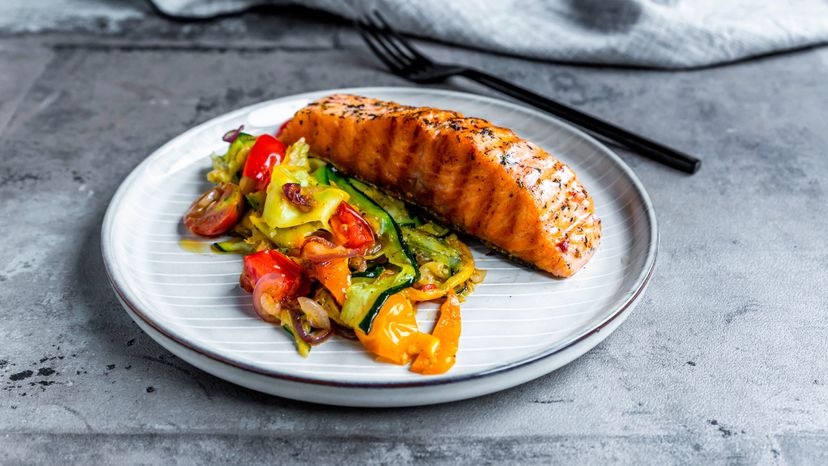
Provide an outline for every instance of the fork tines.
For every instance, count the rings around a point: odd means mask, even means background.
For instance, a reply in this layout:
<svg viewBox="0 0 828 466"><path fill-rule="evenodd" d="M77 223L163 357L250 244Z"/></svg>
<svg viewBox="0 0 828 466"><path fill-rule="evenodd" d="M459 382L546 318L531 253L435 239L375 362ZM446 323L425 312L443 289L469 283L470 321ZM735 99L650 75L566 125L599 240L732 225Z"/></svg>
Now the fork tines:
<svg viewBox="0 0 828 466"><path fill-rule="evenodd" d="M390 27L381 14L375 10L364 15L355 21L355 25L360 34L371 49L391 70L397 73L410 73L423 66L429 65L431 61L414 48L408 41Z"/></svg>

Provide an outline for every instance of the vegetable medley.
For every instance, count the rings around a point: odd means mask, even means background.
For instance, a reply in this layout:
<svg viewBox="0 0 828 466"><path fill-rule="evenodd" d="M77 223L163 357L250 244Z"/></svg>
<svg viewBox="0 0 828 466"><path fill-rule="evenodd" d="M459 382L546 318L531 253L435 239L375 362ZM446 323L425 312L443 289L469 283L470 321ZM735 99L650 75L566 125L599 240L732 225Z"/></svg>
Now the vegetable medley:
<svg viewBox="0 0 828 466"><path fill-rule="evenodd" d="M302 357L334 334L357 340L382 361L403 365L412 362L410 370L424 374L444 374L454 364L461 329L459 303L485 275L476 269L471 253L454 233L375 187L347 176L313 155L303 138L286 147L278 138L267 134L255 136L242 132L242 127L223 136L230 145L225 155L213 155L213 169L206 177L216 185L193 203L183 220L186 226L198 236L225 238L212 246L219 252L244 254L240 286L252 294L254 308L261 319L282 327L290 335ZM442 300L439 317L431 334L420 331L415 318L416 302Z"/></svg>

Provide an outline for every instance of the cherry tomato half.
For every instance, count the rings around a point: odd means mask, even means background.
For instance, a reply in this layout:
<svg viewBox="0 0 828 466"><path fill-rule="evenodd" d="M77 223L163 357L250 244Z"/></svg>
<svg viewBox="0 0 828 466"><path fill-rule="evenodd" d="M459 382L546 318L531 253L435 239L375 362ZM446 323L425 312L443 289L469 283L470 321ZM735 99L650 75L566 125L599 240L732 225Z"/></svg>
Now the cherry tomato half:
<svg viewBox="0 0 828 466"><path fill-rule="evenodd" d="M252 292L261 278L269 274L278 274L284 278L278 288L271 287L268 293L277 302L286 298L295 297L308 285L303 278L301 266L288 257L275 250L264 250L244 257L242 274L240 278L240 286L248 292Z"/></svg>
<svg viewBox="0 0 828 466"><path fill-rule="evenodd" d="M231 229L238 221L243 213L244 205L242 194L238 186L232 183L224 183L206 192L193 203L184 218L185 225L195 234L210 237L222 234Z"/></svg>
<svg viewBox="0 0 828 466"><path fill-rule="evenodd" d="M375 242L375 238L374 233L367 221L351 206L346 202L341 202L336 211L330 220L330 225L335 238L342 245L349 248L358 248L370 246Z"/></svg>
<svg viewBox="0 0 828 466"><path fill-rule="evenodd" d="M256 181L256 191L265 190L270 181L272 168L281 163L285 156L286 147L281 141L270 135L265 134L258 137L250 150L243 169L242 175Z"/></svg>

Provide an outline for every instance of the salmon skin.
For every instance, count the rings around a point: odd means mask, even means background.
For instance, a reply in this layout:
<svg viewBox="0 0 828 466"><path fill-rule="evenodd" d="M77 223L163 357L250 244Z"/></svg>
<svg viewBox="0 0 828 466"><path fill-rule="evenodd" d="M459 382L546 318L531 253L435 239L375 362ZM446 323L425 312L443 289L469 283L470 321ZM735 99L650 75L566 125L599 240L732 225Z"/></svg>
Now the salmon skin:
<svg viewBox="0 0 828 466"><path fill-rule="evenodd" d="M424 208L441 220L480 239L512 257L560 277L569 277L579 270L593 255L601 237L601 221L594 214L593 200L571 169L536 145L521 138L509 129L498 127L483 119L466 117L459 113L431 108L419 108L353 95L336 94L319 99L298 111L279 136L287 145L303 137L309 144L312 152L345 173L372 184L399 198Z"/></svg>

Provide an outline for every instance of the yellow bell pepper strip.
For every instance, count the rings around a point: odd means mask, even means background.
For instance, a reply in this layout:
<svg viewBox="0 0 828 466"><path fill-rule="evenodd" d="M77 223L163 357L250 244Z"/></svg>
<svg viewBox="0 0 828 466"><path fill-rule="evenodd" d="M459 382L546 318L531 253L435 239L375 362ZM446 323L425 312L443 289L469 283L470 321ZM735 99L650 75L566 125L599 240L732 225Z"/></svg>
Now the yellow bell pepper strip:
<svg viewBox="0 0 828 466"><path fill-rule="evenodd" d="M370 331L367 335L361 327L354 328L355 333L364 347L384 361L402 365L407 364L416 354L424 355L428 359L434 359L440 342L437 337L420 332L416 322L415 311L411 303L398 293L389 296L374 318Z"/></svg>
<svg viewBox="0 0 828 466"><path fill-rule="evenodd" d="M446 296L448 292L468 281L475 271L475 266L473 256L467 246L460 241L453 234L445 239L450 246L460 251L461 259L461 263L458 271L439 286L428 290L420 290L413 288L408 288L403 291L404 296L413 302L434 300Z"/></svg>
<svg viewBox="0 0 828 466"><path fill-rule="evenodd" d="M309 177L301 178L294 175L300 172L292 172L282 165L273 168L271 181L268 187L262 218L271 228L287 228L313 222L321 222L327 229L330 218L335 213L341 202L348 200L349 196L345 191L332 187L310 185L316 181ZM289 183L295 183L305 188L314 201L314 206L309 210L305 212L286 199L283 193L283 186Z"/></svg>
<svg viewBox="0 0 828 466"><path fill-rule="evenodd" d="M436 353L431 354L421 353L411 366L410 371L426 375L433 375L446 373L455 364L461 330L460 303L453 290L449 290L447 298L440 308L440 315L432 334L440 343Z"/></svg>

